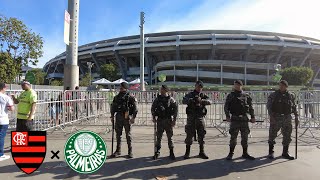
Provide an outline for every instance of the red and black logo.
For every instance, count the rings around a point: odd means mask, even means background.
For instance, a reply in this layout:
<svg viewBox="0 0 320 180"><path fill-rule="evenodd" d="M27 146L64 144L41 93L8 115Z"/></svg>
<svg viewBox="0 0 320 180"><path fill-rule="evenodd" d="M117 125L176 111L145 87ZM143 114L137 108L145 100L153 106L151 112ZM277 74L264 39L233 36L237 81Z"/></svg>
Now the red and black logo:
<svg viewBox="0 0 320 180"><path fill-rule="evenodd" d="M11 152L13 159L16 164L21 170L27 174L30 174L37 170L40 166L44 160L46 155L46 131L36 131L22 132L12 131L11 134Z"/></svg>

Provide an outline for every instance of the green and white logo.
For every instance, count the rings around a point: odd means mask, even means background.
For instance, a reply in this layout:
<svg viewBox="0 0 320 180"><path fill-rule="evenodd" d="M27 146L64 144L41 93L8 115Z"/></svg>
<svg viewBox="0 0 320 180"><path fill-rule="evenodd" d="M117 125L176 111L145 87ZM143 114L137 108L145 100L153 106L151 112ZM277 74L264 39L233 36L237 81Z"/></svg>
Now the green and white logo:
<svg viewBox="0 0 320 180"><path fill-rule="evenodd" d="M76 172L85 174L92 173L96 171L102 167L106 159L107 155L107 148L105 143L103 139L97 134L91 131L79 131L74 134L70 136L65 145L64 153L65 157L65 160L71 169L72 168Z"/></svg>

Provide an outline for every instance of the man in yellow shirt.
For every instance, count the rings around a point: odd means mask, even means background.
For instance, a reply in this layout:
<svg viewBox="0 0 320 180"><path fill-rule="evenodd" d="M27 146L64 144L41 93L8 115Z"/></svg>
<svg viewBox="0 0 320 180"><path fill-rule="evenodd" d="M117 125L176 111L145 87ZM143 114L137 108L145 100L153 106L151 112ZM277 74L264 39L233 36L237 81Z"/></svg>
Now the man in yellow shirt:
<svg viewBox="0 0 320 180"><path fill-rule="evenodd" d="M16 131L32 131L33 129L33 121L36 108L37 96L36 92L35 91L31 89L31 83L27 81L22 81L21 86L24 91L25 92L22 92L18 98L15 98L15 96L12 96L13 100L15 104L18 104L17 111L17 120Z"/></svg>

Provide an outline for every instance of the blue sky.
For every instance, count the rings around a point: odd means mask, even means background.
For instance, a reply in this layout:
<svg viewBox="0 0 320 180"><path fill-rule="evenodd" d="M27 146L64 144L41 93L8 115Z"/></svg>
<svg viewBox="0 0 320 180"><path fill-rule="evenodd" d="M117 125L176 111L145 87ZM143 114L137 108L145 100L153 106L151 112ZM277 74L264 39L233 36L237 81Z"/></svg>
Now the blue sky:
<svg viewBox="0 0 320 180"><path fill-rule="evenodd" d="M146 14L145 30L147 33L154 32L205 29L224 29L268 31L301 35L312 37L320 39L320 15L319 13L320 1L316 0L306 0L302 1L286 0L80 0L79 31L79 45L88 43L100 40L122 36L139 34L139 12L143 10ZM0 0L0 14L10 17L15 17L22 20L29 27L35 32L40 34L44 39L44 57L41 58L38 67L42 67L46 61L66 50L63 41L63 30L64 10L67 9L68 0Z"/></svg>

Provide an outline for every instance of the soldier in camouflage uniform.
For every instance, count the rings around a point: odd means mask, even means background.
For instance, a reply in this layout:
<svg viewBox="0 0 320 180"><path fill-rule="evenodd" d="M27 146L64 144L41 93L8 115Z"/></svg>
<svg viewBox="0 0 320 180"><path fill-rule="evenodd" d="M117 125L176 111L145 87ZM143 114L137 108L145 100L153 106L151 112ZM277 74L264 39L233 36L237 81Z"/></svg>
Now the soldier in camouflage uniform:
<svg viewBox="0 0 320 180"><path fill-rule="evenodd" d="M128 146L128 158L132 158L133 156L132 151L132 147L131 126L134 122L138 111L137 108L136 104L136 100L128 91L128 87L129 87L128 83L124 82L120 84L120 90L119 94L114 97L113 102L111 106L111 116L112 124L114 121L114 116L116 119L115 124L115 128L117 144L116 150L112 155L111 157L117 157L121 155L121 138L123 129L124 127ZM116 113L116 118L115 116Z"/></svg>
<svg viewBox="0 0 320 180"><path fill-rule="evenodd" d="M200 149L199 157L203 159L208 159L208 156L205 154L204 149L204 138L206 133L205 126L205 122L204 118L207 112L206 105L211 105L211 101L210 101L208 96L202 93L203 86L203 82L201 81L197 81L195 85L195 90L187 94L186 95L183 99L183 104L187 104L187 110L186 108L187 118L187 123L185 127L186 137L185 141L186 145L186 151L184 156L185 160L190 158L190 150L193 140L193 138L196 132L197 132Z"/></svg>
<svg viewBox="0 0 320 180"><path fill-rule="evenodd" d="M152 105L151 110L153 118L153 122L158 124L157 125L157 134L156 149L157 149L154 156L154 160L158 158L160 154L162 136L164 132L165 130L167 135L168 140L168 144L170 151L170 159L175 160L174 150L173 140L172 142L173 132L173 128L175 125L178 112L178 105L174 98L169 95L168 93L169 89L166 85L162 85L161 90L161 94L157 96Z"/></svg>
<svg viewBox="0 0 320 180"><path fill-rule="evenodd" d="M295 116L295 125L297 126L299 123L298 117L298 113L295 102L295 97L292 93L287 90L288 86L288 82L282 79L279 83L279 89L271 94L268 98L267 107L270 118L269 141L268 139L269 147L269 153L268 157L271 159L274 159L274 153L273 148L274 150L275 139L280 128L283 136L283 140L282 142L283 148L282 157L286 159L292 160L295 158L290 155L288 151L291 140L292 128L292 118L291 114L293 113Z"/></svg>
<svg viewBox="0 0 320 180"><path fill-rule="evenodd" d="M224 108L226 119L230 124L230 128L229 132L231 136L230 141L230 151L226 159L231 161L233 156L235 147L237 143L237 137L240 130L241 134L241 144L243 149L243 153L242 157L251 160L256 159L248 154L248 135L250 134L249 123L248 125L249 119L247 115L249 113L251 117L250 122L253 123L255 122L254 110L252 106L252 100L250 96L242 91L243 82L237 79L234 83L234 91L228 94Z"/></svg>

